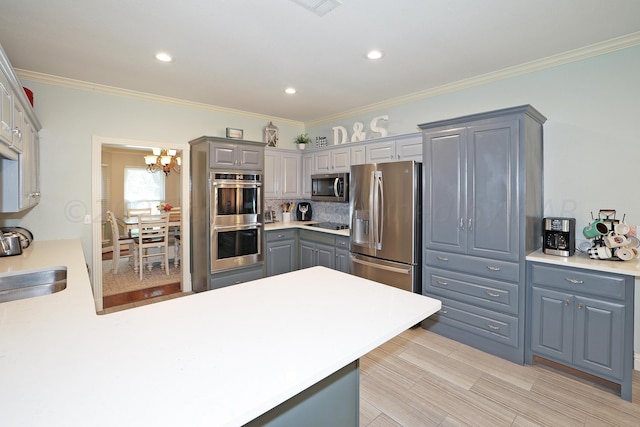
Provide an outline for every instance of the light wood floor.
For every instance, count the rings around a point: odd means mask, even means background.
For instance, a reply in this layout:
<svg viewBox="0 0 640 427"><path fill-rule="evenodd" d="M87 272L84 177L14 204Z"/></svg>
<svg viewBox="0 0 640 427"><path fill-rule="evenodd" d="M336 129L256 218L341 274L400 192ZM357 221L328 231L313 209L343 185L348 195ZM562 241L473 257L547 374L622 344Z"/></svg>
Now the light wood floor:
<svg viewBox="0 0 640 427"><path fill-rule="evenodd" d="M634 370L633 391L633 403L622 400L616 391L540 364L520 366L419 328L407 331L361 358L360 395L360 426L380 427L453 426L640 426L640 372Z"/></svg>

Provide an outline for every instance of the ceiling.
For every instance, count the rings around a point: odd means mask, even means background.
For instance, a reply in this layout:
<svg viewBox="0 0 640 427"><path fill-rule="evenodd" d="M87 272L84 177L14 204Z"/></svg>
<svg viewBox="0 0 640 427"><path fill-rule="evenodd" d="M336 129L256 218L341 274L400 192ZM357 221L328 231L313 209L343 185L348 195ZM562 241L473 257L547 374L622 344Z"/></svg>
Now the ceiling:
<svg viewBox="0 0 640 427"><path fill-rule="evenodd" d="M640 31L640 1L634 0L371 0L347 0L321 17L291 0L134 0L78 1L2 0L0 19L0 42L15 69L40 73L296 121L309 122L429 90L606 41ZM383 49L385 56L375 63L363 57L371 48ZM153 56L159 51L166 51L176 58L172 63L159 63ZM283 90L290 85L298 89L296 95L286 95Z"/></svg>

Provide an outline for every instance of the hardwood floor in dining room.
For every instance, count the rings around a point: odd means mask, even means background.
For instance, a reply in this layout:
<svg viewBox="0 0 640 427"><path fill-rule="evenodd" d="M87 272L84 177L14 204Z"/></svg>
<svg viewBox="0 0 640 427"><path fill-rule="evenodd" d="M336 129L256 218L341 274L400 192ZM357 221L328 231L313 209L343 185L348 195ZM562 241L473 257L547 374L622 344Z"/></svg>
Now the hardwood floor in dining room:
<svg viewBox="0 0 640 427"><path fill-rule="evenodd" d="M597 383L539 364L521 366L419 328L404 332L360 359L360 425L369 427L476 426L640 426L640 372L633 371L633 403L619 398L619 392Z"/></svg>

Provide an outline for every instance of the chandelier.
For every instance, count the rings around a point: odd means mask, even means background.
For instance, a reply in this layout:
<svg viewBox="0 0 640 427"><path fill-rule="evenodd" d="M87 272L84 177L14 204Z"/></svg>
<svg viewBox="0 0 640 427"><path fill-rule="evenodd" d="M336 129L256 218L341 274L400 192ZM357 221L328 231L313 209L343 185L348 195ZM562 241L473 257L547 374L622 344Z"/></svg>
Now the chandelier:
<svg viewBox="0 0 640 427"><path fill-rule="evenodd" d="M177 173L180 173L181 161L180 157L176 156L178 150L172 149L166 149L162 150L159 148L153 148L153 155L145 155L144 157L148 172L153 173L163 171L167 176L172 170Z"/></svg>

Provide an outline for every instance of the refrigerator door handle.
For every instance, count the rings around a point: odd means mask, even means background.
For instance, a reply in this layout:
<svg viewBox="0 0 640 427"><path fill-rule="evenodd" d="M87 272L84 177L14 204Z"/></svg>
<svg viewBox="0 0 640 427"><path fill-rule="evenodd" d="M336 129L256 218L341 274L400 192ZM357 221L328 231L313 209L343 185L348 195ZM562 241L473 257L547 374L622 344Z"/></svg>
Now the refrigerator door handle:
<svg viewBox="0 0 640 427"><path fill-rule="evenodd" d="M373 201L374 223L374 243L375 249L382 249L383 227L384 222L383 213L384 209L380 209L384 204L384 196L382 184L382 172L378 171L373 172L374 180L374 185L372 189L374 193Z"/></svg>
<svg viewBox="0 0 640 427"><path fill-rule="evenodd" d="M367 266L396 273L407 274L411 274L411 268L400 268L374 263L362 260L352 256L351 259L354 263L356 263Z"/></svg>

